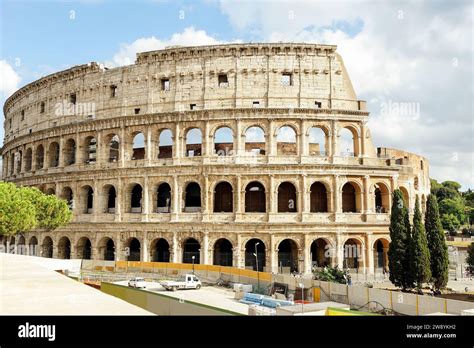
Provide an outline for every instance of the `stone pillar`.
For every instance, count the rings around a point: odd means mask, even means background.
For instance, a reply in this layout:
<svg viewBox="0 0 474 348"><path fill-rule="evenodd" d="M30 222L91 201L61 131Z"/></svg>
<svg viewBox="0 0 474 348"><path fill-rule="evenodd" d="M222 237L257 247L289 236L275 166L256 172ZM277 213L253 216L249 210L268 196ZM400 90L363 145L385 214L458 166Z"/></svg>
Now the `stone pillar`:
<svg viewBox="0 0 474 348"><path fill-rule="evenodd" d="M148 126L146 129L146 145L145 143L146 149L145 153L146 152L145 156L147 165L149 165L153 157L152 156L152 131L151 126Z"/></svg>
<svg viewBox="0 0 474 348"><path fill-rule="evenodd" d="M146 262L147 262L150 260L150 256L148 250L148 233L149 232L145 231L143 233L143 239L141 247L141 253L140 257L141 261Z"/></svg>
<svg viewBox="0 0 474 348"><path fill-rule="evenodd" d="M103 144L102 143L102 132L98 131L100 132L97 132L96 145L96 163L98 164L104 162L104 163L107 162L106 158L108 157L104 156L103 155L103 148L107 146ZM61 151L61 152L62 153L64 151ZM62 145L61 148L62 149Z"/></svg>
<svg viewBox="0 0 474 348"><path fill-rule="evenodd" d="M213 142L212 138L211 140L210 127L209 122L205 122L205 128L204 133L202 137L202 153L203 157L209 157L213 156L214 152L211 147L211 145Z"/></svg>
<svg viewBox="0 0 474 348"><path fill-rule="evenodd" d="M333 195L332 200L333 200L332 204L333 210L335 213L342 213L342 207L340 203L339 196L339 179L340 181L339 175L334 175L334 179L333 177L334 182L333 191Z"/></svg>
<svg viewBox="0 0 474 348"><path fill-rule="evenodd" d="M114 220L118 222L122 220L122 204L124 191L122 187L123 183L122 182L122 178L118 177L117 185L116 190L116 201L115 212L115 216Z"/></svg>
<svg viewBox="0 0 474 348"><path fill-rule="evenodd" d="M126 142L125 129L123 125L122 124L120 131L120 142L119 146L120 150L120 167L124 167L125 165L126 156L125 156L127 141Z"/></svg>
<svg viewBox="0 0 474 348"><path fill-rule="evenodd" d="M311 243L308 235L304 235L303 251L303 255L304 263L303 272L306 273L311 273L312 269L311 267L311 263L312 263L310 250L311 246Z"/></svg>
<svg viewBox="0 0 474 348"><path fill-rule="evenodd" d="M276 191L275 184L275 180L274 175L270 175L270 190L268 198L269 202L269 205L267 205L269 208L269 213L273 214L277 212L277 206L276 204L278 200L278 197Z"/></svg>
<svg viewBox="0 0 474 348"><path fill-rule="evenodd" d="M210 211L212 211L209 206L210 204L209 184L209 180L208 175L204 175L204 187L202 191L203 195L202 199L203 201L202 205L203 203L202 211L203 215L205 215L209 214Z"/></svg>
<svg viewBox="0 0 474 348"><path fill-rule="evenodd" d="M365 264L366 269L366 273L371 274L375 273L374 272L374 250L372 246L372 241L371 234L370 232L365 234L365 243L366 255L365 259L367 262L366 266Z"/></svg>
<svg viewBox="0 0 474 348"><path fill-rule="evenodd" d="M275 240L275 236L272 234L270 237L270 268L272 273L278 273L278 252Z"/></svg>
<svg viewBox="0 0 474 348"><path fill-rule="evenodd" d="M174 135L172 141L173 139L172 152L173 157L177 162L182 157L180 144L181 140L180 129L179 122L176 122L175 127Z"/></svg>
<svg viewBox="0 0 474 348"><path fill-rule="evenodd" d="M97 220L98 214L100 214L100 198L98 185L97 180L94 180L93 183L93 209L92 222L96 222Z"/></svg>
<svg viewBox="0 0 474 348"><path fill-rule="evenodd" d="M180 200L181 202L180 193L178 179L178 175L174 175L173 178L173 186L172 191L173 189L172 198L172 207L173 205L172 214L172 220L174 221L178 221L179 216L180 212Z"/></svg>
<svg viewBox="0 0 474 348"><path fill-rule="evenodd" d="M335 262L337 266L341 269L343 268L344 254L344 248L342 236L338 233L336 236L335 256Z"/></svg>
<svg viewBox="0 0 474 348"><path fill-rule="evenodd" d="M235 252L234 261L235 259L233 266L236 267L241 268L245 268L245 254L244 247L242 244L242 237L239 233L237 236L237 243L233 250Z"/></svg>
<svg viewBox="0 0 474 348"><path fill-rule="evenodd" d="M366 121L362 121L364 122L361 122L360 133L360 148L359 146L360 152L359 157L367 157L366 152Z"/></svg>
<svg viewBox="0 0 474 348"><path fill-rule="evenodd" d="M179 263L180 258L179 257L178 239L177 236L176 232L173 233L172 250L172 255L171 259L173 263Z"/></svg>
<svg viewBox="0 0 474 348"><path fill-rule="evenodd" d="M209 264L209 239L208 232L204 232L203 239L203 244L201 247L203 252L202 253L202 259L201 264L205 264L205 265Z"/></svg>
<svg viewBox="0 0 474 348"><path fill-rule="evenodd" d="M300 149L299 155L302 156L308 156L309 154L309 146L308 139L306 131L306 124L303 119L301 122L300 131L300 142L299 151Z"/></svg>
<svg viewBox="0 0 474 348"><path fill-rule="evenodd" d="M266 151L268 157L274 156L276 155L275 146L276 139L274 139L274 123L272 119L270 119L268 128L267 137L267 142L268 146L267 153Z"/></svg>
<svg viewBox="0 0 474 348"><path fill-rule="evenodd" d="M370 176L365 174L363 182L364 186L363 193L363 207L361 207L361 211L364 213L371 213L372 211L370 204Z"/></svg>
<svg viewBox="0 0 474 348"><path fill-rule="evenodd" d="M65 162L64 149L65 139L62 137L60 137L59 142L59 154L58 167L63 167L65 166Z"/></svg>
<svg viewBox="0 0 474 348"><path fill-rule="evenodd" d="M144 180L143 195L142 200L143 198L143 221L148 221L149 213L150 213L149 204L149 194L148 181L148 177L149 176L145 175Z"/></svg>
<svg viewBox="0 0 474 348"><path fill-rule="evenodd" d="M242 143L243 145L242 138L242 128L241 121L239 120L236 121L236 126L235 143L234 154L235 156L239 156L245 152L245 149L242 149Z"/></svg>
<svg viewBox="0 0 474 348"><path fill-rule="evenodd" d="M338 132L337 125L335 121L332 121L331 124L331 131L332 135L331 140L331 156L338 156L338 152L337 154L338 148Z"/></svg>

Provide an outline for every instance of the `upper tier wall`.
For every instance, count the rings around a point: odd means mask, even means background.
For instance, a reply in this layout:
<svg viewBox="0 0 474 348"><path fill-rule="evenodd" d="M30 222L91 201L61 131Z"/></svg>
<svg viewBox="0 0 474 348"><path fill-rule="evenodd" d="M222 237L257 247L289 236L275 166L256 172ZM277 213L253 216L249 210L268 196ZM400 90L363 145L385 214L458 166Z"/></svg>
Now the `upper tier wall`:
<svg viewBox="0 0 474 348"><path fill-rule="evenodd" d="M219 109L255 107L327 108L349 110L365 110L365 102L358 101L341 57L335 53L336 46L309 44L233 44L225 45L175 48L138 54L136 64L112 69L103 68L96 63L82 65L50 75L27 85L13 94L4 104L5 124L5 143L16 137L52 127L74 123L93 118L101 119L120 116L190 110L191 106L195 109ZM283 84L283 79L289 80L289 85ZM165 85L165 80L169 80L169 89ZM70 103L75 100L75 106Z"/></svg>

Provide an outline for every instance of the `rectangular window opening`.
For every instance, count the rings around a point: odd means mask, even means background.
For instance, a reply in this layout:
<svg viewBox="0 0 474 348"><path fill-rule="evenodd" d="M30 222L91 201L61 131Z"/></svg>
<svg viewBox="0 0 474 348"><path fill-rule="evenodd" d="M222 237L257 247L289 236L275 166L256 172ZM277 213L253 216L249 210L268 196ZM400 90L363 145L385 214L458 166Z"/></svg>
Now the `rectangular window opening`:
<svg viewBox="0 0 474 348"><path fill-rule="evenodd" d="M190 110L196 110L197 105L195 104L190 104Z"/></svg>
<svg viewBox="0 0 474 348"><path fill-rule="evenodd" d="M71 102L74 106L76 104L77 98L75 93L74 93L70 95L70 104Z"/></svg>
<svg viewBox="0 0 474 348"><path fill-rule="evenodd" d="M281 80L282 85L285 86L292 86L293 84L292 74L290 73L282 73Z"/></svg>
<svg viewBox="0 0 474 348"><path fill-rule="evenodd" d="M219 74L218 77L218 83L219 87L228 87L229 83L228 82L228 78L227 74Z"/></svg>
<svg viewBox="0 0 474 348"><path fill-rule="evenodd" d="M140 108L136 108L135 107L134 112L136 115L140 113Z"/></svg>
<svg viewBox="0 0 474 348"><path fill-rule="evenodd" d="M254 108L258 108L260 106L260 102L258 101L253 101L253 104L252 104Z"/></svg>
<svg viewBox="0 0 474 348"><path fill-rule="evenodd" d="M21 121L23 121L25 116L25 112L23 109L21 112Z"/></svg>
<svg viewBox="0 0 474 348"><path fill-rule="evenodd" d="M170 80L168 78L165 78L161 79L162 90L165 91L169 91L170 89Z"/></svg>
<svg viewBox="0 0 474 348"><path fill-rule="evenodd" d="M111 97L114 98L117 96L117 87L116 85L112 85L111 87L110 85L110 89Z"/></svg>
<svg viewBox="0 0 474 348"><path fill-rule="evenodd" d="M41 102L40 107L40 113L44 113L45 111L45 102Z"/></svg>
<svg viewBox="0 0 474 348"><path fill-rule="evenodd" d="M319 109L322 107L322 103L317 101L315 101L315 107Z"/></svg>

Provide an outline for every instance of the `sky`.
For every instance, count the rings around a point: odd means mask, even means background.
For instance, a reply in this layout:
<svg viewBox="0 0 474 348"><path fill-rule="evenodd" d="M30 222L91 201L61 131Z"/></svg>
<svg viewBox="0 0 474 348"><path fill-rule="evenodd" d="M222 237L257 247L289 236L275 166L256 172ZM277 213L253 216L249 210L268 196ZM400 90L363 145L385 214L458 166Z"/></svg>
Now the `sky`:
<svg viewBox="0 0 474 348"><path fill-rule="evenodd" d="M19 0L0 0L0 103L20 87L43 76L76 65L96 61L110 67L133 64L137 52L164 48L171 45L198 45L237 42L301 42L335 44L347 68L358 98L366 101L370 114L369 125L375 146L398 148L426 156L430 163L430 176L440 181L451 180L460 182L463 190L474 188L473 37L473 4L469 0L433 1L365 1L351 0L315 1L227 1L223 0L187 1L146 0L140 1L110 0L53 0L47 1ZM0 139L4 129L0 126Z"/></svg>

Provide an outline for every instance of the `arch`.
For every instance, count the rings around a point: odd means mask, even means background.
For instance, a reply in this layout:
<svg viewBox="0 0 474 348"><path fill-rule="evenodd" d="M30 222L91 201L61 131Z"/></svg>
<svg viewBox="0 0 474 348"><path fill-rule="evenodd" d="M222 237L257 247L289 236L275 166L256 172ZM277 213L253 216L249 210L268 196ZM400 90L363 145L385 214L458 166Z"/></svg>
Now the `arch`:
<svg viewBox="0 0 474 348"><path fill-rule="evenodd" d="M60 149L59 144L56 142L51 142L48 149L48 155L49 161L48 166L51 167L56 167L59 165L59 161Z"/></svg>
<svg viewBox="0 0 474 348"><path fill-rule="evenodd" d="M17 249L16 253L22 255L27 255L26 244L25 237L22 235L21 234L18 238L17 246L16 244Z"/></svg>
<svg viewBox="0 0 474 348"><path fill-rule="evenodd" d="M91 259L92 253L92 245L90 239L86 237L83 237L78 240L77 245L77 257L80 259Z"/></svg>
<svg viewBox="0 0 474 348"><path fill-rule="evenodd" d="M297 212L297 198L296 189L294 185L290 182L284 182L279 185L278 190L278 212Z"/></svg>
<svg viewBox="0 0 474 348"><path fill-rule="evenodd" d="M232 266L233 255L232 244L228 239L224 238L220 238L214 243L213 260L213 264L215 265L228 266Z"/></svg>
<svg viewBox="0 0 474 348"><path fill-rule="evenodd" d="M55 195L55 189L50 187L50 188L47 189L45 193L47 195Z"/></svg>
<svg viewBox="0 0 474 348"><path fill-rule="evenodd" d="M38 251L38 241L37 237L33 236L32 236L29 241L28 244L28 248L29 252L28 253L29 255L38 256L39 252Z"/></svg>
<svg viewBox="0 0 474 348"><path fill-rule="evenodd" d="M291 239L284 239L279 243L278 248L278 266L281 273L289 273L298 272L298 249L297 245L295 241Z"/></svg>
<svg viewBox="0 0 474 348"><path fill-rule="evenodd" d="M170 246L167 240L163 238L159 238L154 240L153 240L151 244L152 260L154 262L170 262Z"/></svg>
<svg viewBox="0 0 474 348"><path fill-rule="evenodd" d="M130 194L130 212L133 213L141 213L142 211L142 202L143 190L141 185L139 184L135 184L132 188Z"/></svg>
<svg viewBox="0 0 474 348"><path fill-rule="evenodd" d="M35 154L35 161L36 163L35 170L43 169L44 167L44 149L43 145L40 144L36 149Z"/></svg>
<svg viewBox="0 0 474 348"><path fill-rule="evenodd" d="M183 243L183 263L190 263L199 264L200 262L200 251L201 247L199 242L196 239L192 238L187 238ZM193 260L193 256L194 258L194 263Z"/></svg>
<svg viewBox="0 0 474 348"><path fill-rule="evenodd" d="M383 183L376 183L374 186L374 211L377 213L389 213L390 208L389 203L390 205L390 192L387 186Z"/></svg>
<svg viewBox="0 0 474 348"><path fill-rule="evenodd" d="M103 237L100 241L98 245L98 251L100 256L103 260L110 261L114 261L115 259L115 244L113 240L109 237Z"/></svg>
<svg viewBox="0 0 474 348"><path fill-rule="evenodd" d="M201 156L202 154L202 133L200 129L198 128L191 128L186 132L185 143L185 155L186 157L190 157Z"/></svg>
<svg viewBox="0 0 474 348"><path fill-rule="evenodd" d="M278 128L277 139L277 155L297 155L297 137L295 129L290 126L286 125Z"/></svg>
<svg viewBox="0 0 474 348"><path fill-rule="evenodd" d="M139 261L141 260L140 253L141 249L141 245L140 241L136 238L132 237L133 238L129 238L125 244L126 250L129 252L126 252L127 260L128 261Z"/></svg>
<svg viewBox="0 0 474 348"><path fill-rule="evenodd" d="M221 212L233 212L233 192L231 184L227 182L223 181L216 185L214 192L214 212L218 213Z"/></svg>
<svg viewBox="0 0 474 348"><path fill-rule="evenodd" d="M76 160L76 143L74 139L70 138L65 143L63 149L64 160L64 164L67 166L75 164Z"/></svg>
<svg viewBox="0 0 474 348"><path fill-rule="evenodd" d="M356 183L352 182L348 182L343 185L342 191L342 211L346 213L351 213L360 212L361 207L360 206L360 200L361 192L359 187Z"/></svg>
<svg viewBox="0 0 474 348"><path fill-rule="evenodd" d="M173 135L171 130L169 129L163 129L159 134L158 156L159 159L168 158L172 158L173 156L172 148L173 142Z"/></svg>
<svg viewBox="0 0 474 348"><path fill-rule="evenodd" d="M16 172L17 174L21 172L22 167L23 153L20 149L16 154Z"/></svg>
<svg viewBox="0 0 474 348"><path fill-rule="evenodd" d="M42 257L51 258L53 257L53 241L51 237L48 236L44 238L42 244L42 249L41 251Z"/></svg>
<svg viewBox="0 0 474 348"><path fill-rule="evenodd" d="M309 138L309 154L312 156L325 156L327 152L326 145L327 134L322 127L311 127L308 132Z"/></svg>
<svg viewBox="0 0 474 348"><path fill-rule="evenodd" d="M330 243L323 238L318 238L313 241L310 248L312 264L313 267L325 267L331 265L331 257Z"/></svg>
<svg viewBox="0 0 474 348"><path fill-rule="evenodd" d="M92 214L93 212L94 198L94 192L91 186L87 185L86 185L81 188L82 213L87 214Z"/></svg>
<svg viewBox="0 0 474 348"><path fill-rule="evenodd" d="M93 136L89 136L85 139L84 146L84 159L85 163L95 163L97 158L97 141L95 137Z"/></svg>
<svg viewBox="0 0 474 348"><path fill-rule="evenodd" d="M201 211L201 189L198 183L194 182L191 182L187 184L184 194L185 194L185 212L197 212Z"/></svg>
<svg viewBox="0 0 474 348"><path fill-rule="evenodd" d="M109 134L106 138L107 150L108 154L106 154L108 158L108 162L116 162L119 160L120 150L120 140L117 134Z"/></svg>
<svg viewBox="0 0 474 348"><path fill-rule="evenodd" d="M401 186L399 188L402 193L405 207L410 211L410 198L408 190L405 187Z"/></svg>
<svg viewBox="0 0 474 348"><path fill-rule="evenodd" d="M108 184L103 187L103 195L104 199L103 206L103 211L106 213L114 214L116 209L117 197L117 193L115 187L112 185Z"/></svg>
<svg viewBox="0 0 474 348"><path fill-rule="evenodd" d="M261 127L257 126L250 126L245 132L245 152L250 153L254 155L265 155L266 151L265 150L266 146L265 137L265 132Z"/></svg>
<svg viewBox="0 0 474 348"><path fill-rule="evenodd" d="M361 241L355 238L350 238L345 241L343 251L344 255L343 264L343 268L353 268L357 269L363 267L362 258L363 260L363 247Z"/></svg>
<svg viewBox="0 0 474 348"><path fill-rule="evenodd" d="M245 193L245 212L266 212L266 201L265 188L261 183L257 181L253 181L246 186Z"/></svg>
<svg viewBox="0 0 474 348"><path fill-rule="evenodd" d="M28 172L32 170L32 149L30 148L28 148L25 153L25 171Z"/></svg>
<svg viewBox="0 0 474 348"><path fill-rule="evenodd" d="M345 157L353 157L358 156L358 144L357 142L358 138L357 131L352 127L344 127L339 130L339 142L340 156Z"/></svg>
<svg viewBox="0 0 474 348"><path fill-rule="evenodd" d="M143 133L141 132L137 132L139 133L134 134L132 144L133 142L132 149L132 160L143 160L145 157L145 138Z"/></svg>
<svg viewBox="0 0 474 348"><path fill-rule="evenodd" d="M414 188L415 190L419 190L419 180L417 176L415 176L414 179Z"/></svg>
<svg viewBox="0 0 474 348"><path fill-rule="evenodd" d="M65 236L61 237L58 243L58 258L61 259L70 259L71 257L71 243L69 238Z"/></svg>
<svg viewBox="0 0 474 348"><path fill-rule="evenodd" d="M9 166L9 174L12 175L14 174L15 158L15 153L11 153L10 155Z"/></svg>
<svg viewBox="0 0 474 348"><path fill-rule="evenodd" d="M387 271L388 269L388 255L389 241L385 238L378 238L378 239L374 241L373 245L374 261L374 267L376 268L380 268L383 270Z"/></svg>
<svg viewBox="0 0 474 348"><path fill-rule="evenodd" d="M264 243L261 239L253 238L246 242L245 247L245 266L247 269L251 269L260 271L264 271L266 264L266 248Z"/></svg>
<svg viewBox="0 0 474 348"><path fill-rule="evenodd" d="M321 182L314 182L310 188L310 212L319 213L324 213L328 212L328 194L326 186Z"/></svg>
<svg viewBox="0 0 474 348"><path fill-rule="evenodd" d="M72 189L70 187L66 186L67 187L63 187L62 191L61 196L62 199L66 200L67 203L70 210L73 210L74 206L74 202L73 193Z"/></svg>
<svg viewBox="0 0 474 348"><path fill-rule="evenodd" d="M169 184L165 182L159 185L157 189L157 212L160 213L170 213L171 201L172 197L171 196L171 188Z"/></svg>
<svg viewBox="0 0 474 348"><path fill-rule="evenodd" d="M215 131L214 136L214 149L215 153L219 156L230 156L234 155L234 136L233 131L230 127L226 126L221 126Z"/></svg>

